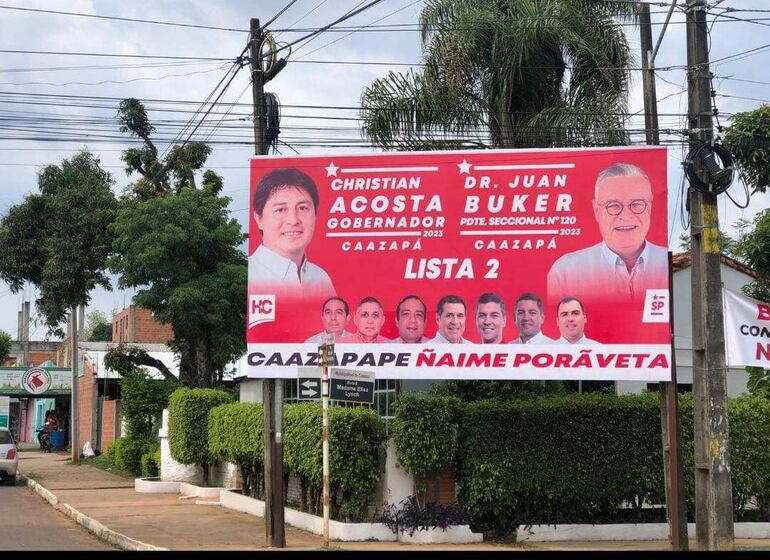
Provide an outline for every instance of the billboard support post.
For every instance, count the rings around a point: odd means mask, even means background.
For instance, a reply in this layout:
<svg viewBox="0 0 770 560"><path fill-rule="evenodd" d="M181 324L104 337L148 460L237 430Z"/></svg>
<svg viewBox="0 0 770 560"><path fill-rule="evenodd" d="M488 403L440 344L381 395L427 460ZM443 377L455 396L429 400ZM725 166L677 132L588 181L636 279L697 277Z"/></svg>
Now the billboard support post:
<svg viewBox="0 0 770 560"><path fill-rule="evenodd" d="M334 359L329 357L334 355L333 344L324 339L319 348L322 379L322 430L323 476L323 547L328 549L330 540L329 533L330 506L329 455L329 419L328 415L329 403L329 362Z"/></svg>
<svg viewBox="0 0 770 560"><path fill-rule="evenodd" d="M267 545L271 547L284 548L285 543L283 473L282 417L283 413L283 381L269 378L263 380L264 436L265 524ZM255 150L255 155L263 155L267 154L266 137L266 124L264 94L264 76L260 51L263 34L259 19L251 17L250 22L249 53L251 74L254 117L253 122Z"/></svg>
<svg viewBox="0 0 770 560"><path fill-rule="evenodd" d="M669 251L669 289L671 337L671 381L660 382L659 387L665 490L667 520L669 525L669 538L673 550L688 550L688 539L682 468L680 439L681 431L678 414L678 403L674 330L672 258ZM654 64L655 52L653 48L652 32L649 5L643 3L638 6L639 13L641 52L645 114L646 144L659 145L659 128ZM659 43L665 30L664 26Z"/></svg>

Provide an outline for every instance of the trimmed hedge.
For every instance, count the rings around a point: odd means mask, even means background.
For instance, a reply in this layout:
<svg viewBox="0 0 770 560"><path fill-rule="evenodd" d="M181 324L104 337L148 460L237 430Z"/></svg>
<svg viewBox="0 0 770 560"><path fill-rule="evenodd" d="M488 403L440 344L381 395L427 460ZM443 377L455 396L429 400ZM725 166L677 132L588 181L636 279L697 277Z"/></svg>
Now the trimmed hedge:
<svg viewBox="0 0 770 560"><path fill-rule="evenodd" d="M146 439L137 439L126 437L121 437L114 441L108 448L106 454L110 461L120 469L131 474L138 476L142 474L142 457L147 453L151 453L159 450L158 444L152 440Z"/></svg>
<svg viewBox="0 0 770 560"><path fill-rule="evenodd" d="M473 515L478 525L506 533L521 524L619 521L618 508L624 503L633 505L637 517L641 519L641 505L665 503L659 401L657 393L622 396L595 394L572 394L524 400L499 400L477 401L462 405L452 421L445 398L404 396L397 407L394 428L399 463L414 474L447 462L454 463L459 490L458 501ZM739 516L754 496L765 517L770 513L770 401L759 396L744 396L729 400L730 446L734 509ZM688 394L680 397L684 480L690 516L694 514L693 397ZM459 430L457 454L451 457L451 438ZM442 434L449 442L441 442Z"/></svg>
<svg viewBox="0 0 770 560"><path fill-rule="evenodd" d="M208 430L208 419L210 410L220 405L230 403L232 399L231 395L224 391L213 389L196 389L180 388L173 392L169 399L169 443L171 455L176 461L185 464L194 464L202 467L204 475L204 484L208 484L208 466L215 460L209 451Z"/></svg>
<svg viewBox="0 0 770 560"><path fill-rule="evenodd" d="M392 433L400 466L413 476L420 477L454 463L457 452L459 428L458 423L461 404L459 399L452 397L427 397L421 394L406 394L399 397L395 405L395 417L392 424Z"/></svg>
<svg viewBox="0 0 770 560"><path fill-rule="evenodd" d="M263 407L262 403L232 403L218 406L212 409L209 414L208 440L210 453L216 460L229 462L238 465L243 478L245 493L251 496L258 497L262 496L264 490L262 481L264 452L263 431L264 424Z"/></svg>
<svg viewBox="0 0 770 560"><path fill-rule="evenodd" d="M360 520L364 518L369 501L374 492L380 477L380 459L384 451L385 435L385 422L375 411L365 408L336 408L329 409L330 437L330 483L332 516L338 519ZM284 462L288 471L300 479L303 509L317 513L321 510L321 499L323 479L322 466L322 409L319 403L285 405L284 411Z"/></svg>
<svg viewBox="0 0 770 560"><path fill-rule="evenodd" d="M459 499L477 518L505 531L519 524L581 522L611 517L622 501L640 504L642 499L662 502L663 484L660 423L657 396L652 394L619 397L612 395L589 394L536 399L532 401L482 401L468 404L463 415L458 467Z"/></svg>

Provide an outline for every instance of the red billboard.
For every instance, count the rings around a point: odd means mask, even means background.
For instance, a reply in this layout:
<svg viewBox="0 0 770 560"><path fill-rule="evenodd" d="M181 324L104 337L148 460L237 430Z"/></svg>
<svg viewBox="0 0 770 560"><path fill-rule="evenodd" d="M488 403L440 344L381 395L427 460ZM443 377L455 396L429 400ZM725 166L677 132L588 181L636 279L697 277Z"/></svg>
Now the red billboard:
<svg viewBox="0 0 770 560"><path fill-rule="evenodd" d="M620 379L657 381L670 379L670 350L666 149L655 146L586 149L420 152L302 157L258 157L251 160L248 313L249 376L294 378L298 367L317 366L317 344L323 336L334 338L338 366L374 371L379 378L472 379Z"/></svg>

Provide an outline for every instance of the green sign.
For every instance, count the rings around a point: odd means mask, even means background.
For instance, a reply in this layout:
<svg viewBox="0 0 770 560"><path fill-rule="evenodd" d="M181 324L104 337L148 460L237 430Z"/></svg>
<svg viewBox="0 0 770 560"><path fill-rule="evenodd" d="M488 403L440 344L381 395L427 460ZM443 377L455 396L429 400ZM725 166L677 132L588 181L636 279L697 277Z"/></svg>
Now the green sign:
<svg viewBox="0 0 770 560"><path fill-rule="evenodd" d="M40 366L28 368L0 368L0 394L26 396L37 396L44 397L70 394L72 383L70 369L60 368L45 368Z"/></svg>
<svg viewBox="0 0 770 560"><path fill-rule="evenodd" d="M9 428L9 418L10 402L10 398L6 396L0 396L0 428Z"/></svg>

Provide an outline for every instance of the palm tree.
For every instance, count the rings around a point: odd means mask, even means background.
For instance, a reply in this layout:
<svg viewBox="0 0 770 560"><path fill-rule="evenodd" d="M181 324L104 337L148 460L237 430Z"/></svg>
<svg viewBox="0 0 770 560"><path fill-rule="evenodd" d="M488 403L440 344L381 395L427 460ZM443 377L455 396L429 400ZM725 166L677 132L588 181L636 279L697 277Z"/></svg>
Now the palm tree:
<svg viewBox="0 0 770 560"><path fill-rule="evenodd" d="M633 60L623 29L616 20L633 22L636 12L635 2L627 0L428 0L419 20L425 61L423 72L390 73L364 90L361 101L364 135L385 149L431 149L449 147L531 147L608 145L628 143L623 124L629 80L629 66Z"/></svg>

